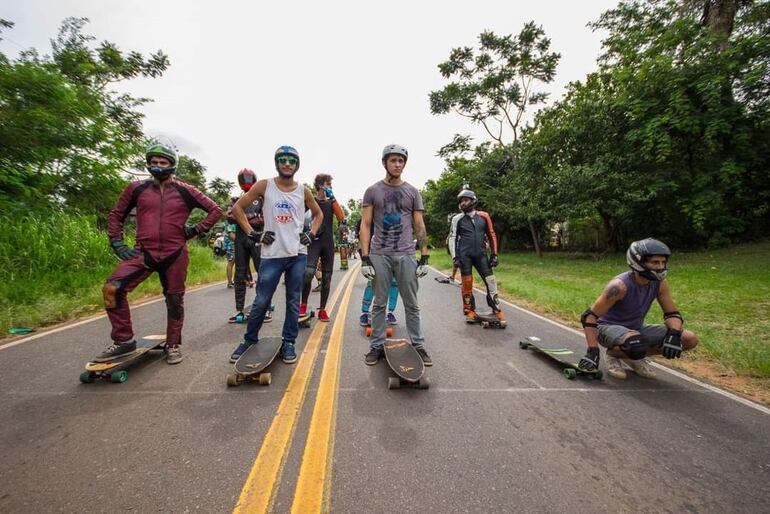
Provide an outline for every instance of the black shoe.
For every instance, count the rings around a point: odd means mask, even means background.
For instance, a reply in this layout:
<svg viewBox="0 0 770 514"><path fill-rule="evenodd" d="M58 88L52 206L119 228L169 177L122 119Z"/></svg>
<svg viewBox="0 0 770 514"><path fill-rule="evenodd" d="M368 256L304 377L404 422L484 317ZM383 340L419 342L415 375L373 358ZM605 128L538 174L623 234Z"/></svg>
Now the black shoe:
<svg viewBox="0 0 770 514"><path fill-rule="evenodd" d="M133 341L119 344L115 343L108 347L98 356L94 360L94 362L107 362L112 360L117 357L131 353L136 350L136 342L134 339Z"/></svg>
<svg viewBox="0 0 770 514"><path fill-rule="evenodd" d="M370 366L376 365L383 355L383 348L371 348L369 352L365 357L365 363Z"/></svg>
<svg viewBox="0 0 770 514"><path fill-rule="evenodd" d="M418 348L417 351L426 367L432 366L432 360L424 348Z"/></svg>

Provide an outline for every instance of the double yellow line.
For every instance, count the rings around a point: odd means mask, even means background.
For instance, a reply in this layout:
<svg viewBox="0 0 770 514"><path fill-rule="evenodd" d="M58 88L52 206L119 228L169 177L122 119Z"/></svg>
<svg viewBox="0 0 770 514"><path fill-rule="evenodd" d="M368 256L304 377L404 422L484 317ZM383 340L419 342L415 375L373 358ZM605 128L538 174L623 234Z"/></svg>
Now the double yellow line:
<svg viewBox="0 0 770 514"><path fill-rule="evenodd" d="M285 460L305 398L315 361L318 355L327 323L316 323L289 382L288 386L241 492L233 513L264 513L271 509ZM335 412L319 407L319 403L330 406L336 411L337 384L341 343L344 332L345 315L355 280L358 263L355 264L335 290L330 302L331 312L342 290L346 290L338 308L339 313L333 327L318 394L312 417L308 439L296 491L293 512L321 511L324 500L324 494L328 489L327 479L329 463L326 459L333 444L332 438ZM313 501L306 507L299 507L301 497ZM322 482L315 484L320 475ZM315 510L309 505L319 505ZM309 456L311 448L315 454Z"/></svg>

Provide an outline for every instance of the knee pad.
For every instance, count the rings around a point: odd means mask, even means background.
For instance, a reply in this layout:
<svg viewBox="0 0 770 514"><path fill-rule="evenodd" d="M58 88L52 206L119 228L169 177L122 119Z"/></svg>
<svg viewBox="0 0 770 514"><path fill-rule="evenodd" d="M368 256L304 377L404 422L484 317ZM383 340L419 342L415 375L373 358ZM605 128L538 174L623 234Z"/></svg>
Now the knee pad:
<svg viewBox="0 0 770 514"><path fill-rule="evenodd" d="M639 360L645 358L647 353L648 345L644 340L640 334L636 334L627 338L619 347L631 360Z"/></svg>
<svg viewBox="0 0 770 514"><path fill-rule="evenodd" d="M114 309L119 307L120 299L119 294L118 294L122 284L118 281L107 281L103 286L102 290L104 303L106 309Z"/></svg>
<svg viewBox="0 0 770 514"><path fill-rule="evenodd" d="M182 319L184 314L183 299L184 293L175 293L171 294L165 294L168 316L171 320L178 320Z"/></svg>

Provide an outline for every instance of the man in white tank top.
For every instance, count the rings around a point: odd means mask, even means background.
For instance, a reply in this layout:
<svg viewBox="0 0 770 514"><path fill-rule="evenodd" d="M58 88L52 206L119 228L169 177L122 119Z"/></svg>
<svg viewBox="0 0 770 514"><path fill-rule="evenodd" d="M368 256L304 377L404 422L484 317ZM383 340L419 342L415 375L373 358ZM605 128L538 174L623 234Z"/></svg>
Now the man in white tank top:
<svg viewBox="0 0 770 514"><path fill-rule="evenodd" d="M321 226L323 215L310 190L293 180L300 163L298 151L290 146L281 146L276 150L274 158L278 176L272 179L258 181L234 206L232 211L237 222L254 242L261 245L261 257L256 295L251 310L244 339L229 358L232 363L251 345L257 343L260 329L282 274L285 274L286 298L286 311L282 333L283 345L281 351L282 360L286 363L294 363L297 359L294 346L298 333L298 320L301 292L307 258L307 249ZM258 233L252 230L243 209L262 198L264 221L264 232ZM311 209L312 221L308 231L303 230L305 209Z"/></svg>

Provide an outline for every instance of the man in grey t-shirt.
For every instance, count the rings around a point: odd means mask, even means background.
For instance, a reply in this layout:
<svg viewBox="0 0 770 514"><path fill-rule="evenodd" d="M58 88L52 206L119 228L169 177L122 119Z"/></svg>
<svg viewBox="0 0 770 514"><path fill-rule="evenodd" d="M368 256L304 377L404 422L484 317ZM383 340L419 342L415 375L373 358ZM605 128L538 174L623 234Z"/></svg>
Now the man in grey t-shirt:
<svg viewBox="0 0 770 514"><path fill-rule="evenodd" d="M400 179L408 157L407 149L398 145L388 145L383 149L382 162L386 172L386 177L368 188L364 194L360 235L359 235L362 258L362 273L368 280L372 280L374 289L374 302L372 306L372 334L369 353L365 357L366 365L375 365L383 355L386 325L386 309L391 278L395 277L405 310L407 330L412 343L427 367L433 364L424 347L424 339L421 329L419 306L417 299L418 279L427 274L428 251L427 246L427 235L423 217L423 204L418 189ZM415 257L413 235L416 235L421 253L419 263Z"/></svg>

